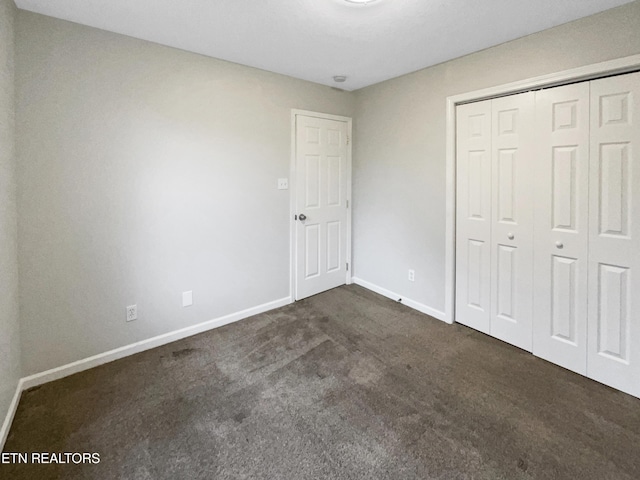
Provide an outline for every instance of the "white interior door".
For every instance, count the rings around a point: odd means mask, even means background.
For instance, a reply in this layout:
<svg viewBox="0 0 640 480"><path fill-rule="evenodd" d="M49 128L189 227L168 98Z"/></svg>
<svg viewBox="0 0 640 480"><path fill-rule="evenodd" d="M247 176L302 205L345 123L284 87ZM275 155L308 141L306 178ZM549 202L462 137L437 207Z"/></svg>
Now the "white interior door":
<svg viewBox="0 0 640 480"><path fill-rule="evenodd" d="M525 93L507 97L464 105L457 107L457 186L456 321L529 351L532 343L532 231L531 174L534 107L534 93Z"/></svg>
<svg viewBox="0 0 640 480"><path fill-rule="evenodd" d="M296 115L295 129L296 133L295 160L296 196L295 221L296 253L295 278L295 296L298 300L344 284L346 283L348 254L347 245L349 223L348 218L348 183L349 179L348 130L348 122L339 120L302 115Z"/></svg>
<svg viewBox="0 0 640 480"><path fill-rule="evenodd" d="M491 206L492 194L491 183L492 179L491 150L491 100L457 106L457 164L456 262L456 321L490 335L491 325Z"/></svg>
<svg viewBox="0 0 640 480"><path fill-rule="evenodd" d="M456 294L455 309L456 321L532 352L536 355L640 398L640 253L640 72L468 104L456 107Z"/></svg>
<svg viewBox="0 0 640 480"><path fill-rule="evenodd" d="M587 376L621 390L640 397L640 280L640 165L640 72L621 76L591 81L591 154L590 177L589 280L589 305Z"/></svg>
<svg viewBox="0 0 640 480"><path fill-rule="evenodd" d="M528 92L492 100L492 189L491 256L491 321L490 332L492 336L529 351L532 347L533 219L533 178L534 93Z"/></svg>
<svg viewBox="0 0 640 480"><path fill-rule="evenodd" d="M534 301L534 334L533 351L535 355L582 374L586 374L587 319L588 192L589 146L589 83L580 83L536 92L536 140L538 145L535 175L531 178L535 180Z"/></svg>

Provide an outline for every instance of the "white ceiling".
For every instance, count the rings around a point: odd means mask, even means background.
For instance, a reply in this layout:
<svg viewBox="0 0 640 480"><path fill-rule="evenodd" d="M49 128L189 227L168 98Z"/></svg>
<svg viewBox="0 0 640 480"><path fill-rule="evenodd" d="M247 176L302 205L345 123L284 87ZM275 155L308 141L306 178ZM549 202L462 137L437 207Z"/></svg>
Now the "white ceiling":
<svg viewBox="0 0 640 480"><path fill-rule="evenodd" d="M19 8L166 45L327 85L353 90L473 52L630 2L632 0L378 0L367 5L354 5L341 0L15 0ZM345 75L349 78L342 84L333 83L333 75Z"/></svg>

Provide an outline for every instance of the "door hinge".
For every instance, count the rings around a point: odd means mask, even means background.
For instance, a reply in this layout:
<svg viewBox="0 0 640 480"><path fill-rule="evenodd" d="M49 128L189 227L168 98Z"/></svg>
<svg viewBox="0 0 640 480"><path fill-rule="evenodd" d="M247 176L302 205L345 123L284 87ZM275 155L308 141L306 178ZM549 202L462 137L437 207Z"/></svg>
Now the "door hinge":
<svg viewBox="0 0 640 480"><path fill-rule="evenodd" d="M349 145L350 143L350 137L351 136L347 135L347 143L345 144Z"/></svg>
<svg viewBox="0 0 640 480"><path fill-rule="evenodd" d="M346 270L349 271L349 263L346 263Z"/></svg>
<svg viewBox="0 0 640 480"><path fill-rule="evenodd" d="M349 208L349 200L346 200L346 208Z"/></svg>
<svg viewBox="0 0 640 480"><path fill-rule="evenodd" d="M296 215L298 214L294 215L294 220L298 220L298 215Z"/></svg>

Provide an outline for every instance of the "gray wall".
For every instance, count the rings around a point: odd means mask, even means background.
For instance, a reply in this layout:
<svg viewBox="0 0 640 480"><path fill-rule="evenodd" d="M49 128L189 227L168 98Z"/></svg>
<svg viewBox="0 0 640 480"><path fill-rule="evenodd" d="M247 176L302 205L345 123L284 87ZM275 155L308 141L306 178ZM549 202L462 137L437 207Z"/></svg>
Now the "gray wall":
<svg viewBox="0 0 640 480"><path fill-rule="evenodd" d="M22 11L18 14L16 55L19 242L20 247L22 344L25 375L38 372L124 345L289 296L289 191L276 190L277 178L290 176L290 109L295 108L353 116L353 94L83 26ZM139 320L125 324L125 306L137 303ZM181 291L194 290L194 307L181 307Z"/></svg>
<svg viewBox="0 0 640 480"><path fill-rule="evenodd" d="M30 13L18 13L16 55L18 184L21 331L24 373L31 374L157 335L288 296L289 288L288 191L277 191L276 178L289 176L290 108L300 108L355 117L354 168L354 275L436 309L444 309L445 164L445 100L446 96L640 52L640 1L628 5L358 91L352 94L273 74ZM9 224L7 242L9 292L16 292L11 230L16 218L10 209L1 215ZM1 311L10 343L15 350L15 305L11 302ZM140 319L128 324L124 322L124 306L137 302ZM194 290L194 307L182 309L180 295L183 290ZM416 269L416 283L407 282L407 269ZM8 375L14 379L19 366L13 361ZM11 149L1 160L11 167ZM1 92L11 92L10 80Z"/></svg>
<svg viewBox="0 0 640 480"><path fill-rule="evenodd" d="M12 0L0 0L0 427L3 422L20 377L20 345L18 319L18 282L15 169L16 164L14 144L14 22L16 11Z"/></svg>
<svg viewBox="0 0 640 480"><path fill-rule="evenodd" d="M602 13L357 91L354 142L354 272L355 276L438 310L444 311L445 285L445 135L446 96L453 95L598 62L640 53L640 2L636 2ZM415 283L407 281L408 268L416 269Z"/></svg>

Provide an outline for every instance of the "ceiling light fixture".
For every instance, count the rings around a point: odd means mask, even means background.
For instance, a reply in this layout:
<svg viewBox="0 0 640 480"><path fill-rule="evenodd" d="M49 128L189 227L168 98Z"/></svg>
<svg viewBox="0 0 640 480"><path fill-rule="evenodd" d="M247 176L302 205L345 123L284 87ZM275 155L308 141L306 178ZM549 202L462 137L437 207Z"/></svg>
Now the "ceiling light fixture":
<svg viewBox="0 0 640 480"><path fill-rule="evenodd" d="M353 4L364 5L368 4L373 3L378 0L344 0L345 2Z"/></svg>
<svg viewBox="0 0 640 480"><path fill-rule="evenodd" d="M333 77L334 82L341 83L342 83L346 81L347 77L343 75L337 75Z"/></svg>

